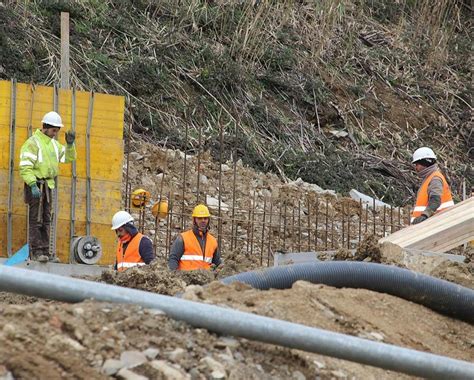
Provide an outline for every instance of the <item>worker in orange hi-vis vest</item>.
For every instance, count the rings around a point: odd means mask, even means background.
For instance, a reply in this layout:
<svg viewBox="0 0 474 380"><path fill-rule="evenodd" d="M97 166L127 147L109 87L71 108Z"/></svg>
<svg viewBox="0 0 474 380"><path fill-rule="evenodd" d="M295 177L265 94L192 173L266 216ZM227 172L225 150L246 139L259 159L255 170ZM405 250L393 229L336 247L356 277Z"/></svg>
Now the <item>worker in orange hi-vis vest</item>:
<svg viewBox="0 0 474 380"><path fill-rule="evenodd" d="M151 263L155 258L152 241L148 237L140 233L133 223L134 221L133 217L126 211L119 211L114 214L112 221L112 230L114 230L118 238L116 256L116 262L114 267L117 271L121 272L133 267L139 267Z"/></svg>
<svg viewBox="0 0 474 380"><path fill-rule="evenodd" d="M209 232L210 216L209 210L205 205L201 204L195 207L192 214L193 222L193 228L178 235L171 247L168 265L171 270L193 270L202 269L207 270L214 269L221 264L220 254L216 238Z"/></svg>
<svg viewBox="0 0 474 380"><path fill-rule="evenodd" d="M412 162L418 175L421 179L422 183L418 191L415 205L411 217L411 223L416 224L420 223L433 215L453 206L454 204L449 186L444 176L439 169L436 163L436 156L430 148L423 147L416 150L413 155Z"/></svg>

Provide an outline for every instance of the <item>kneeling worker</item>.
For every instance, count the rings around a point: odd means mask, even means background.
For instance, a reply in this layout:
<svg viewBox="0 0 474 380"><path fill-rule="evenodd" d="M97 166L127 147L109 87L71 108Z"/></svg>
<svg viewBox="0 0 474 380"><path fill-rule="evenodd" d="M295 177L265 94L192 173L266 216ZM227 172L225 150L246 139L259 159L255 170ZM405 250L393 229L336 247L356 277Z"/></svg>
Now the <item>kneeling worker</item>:
<svg viewBox="0 0 474 380"><path fill-rule="evenodd" d="M193 228L182 233L177 237L171 248L168 265L170 270L191 270L202 269L209 270L218 266L221 264L220 254L217 241L215 237L209 233L210 213L208 208L205 205L201 204L195 207L192 214L193 222Z"/></svg>
<svg viewBox="0 0 474 380"><path fill-rule="evenodd" d="M116 263L114 268L120 272L132 267L148 264L154 259L154 253L152 241L146 236L140 233L133 224L134 219L127 211L119 211L112 217L112 230L115 230L118 238L118 242L116 256Z"/></svg>

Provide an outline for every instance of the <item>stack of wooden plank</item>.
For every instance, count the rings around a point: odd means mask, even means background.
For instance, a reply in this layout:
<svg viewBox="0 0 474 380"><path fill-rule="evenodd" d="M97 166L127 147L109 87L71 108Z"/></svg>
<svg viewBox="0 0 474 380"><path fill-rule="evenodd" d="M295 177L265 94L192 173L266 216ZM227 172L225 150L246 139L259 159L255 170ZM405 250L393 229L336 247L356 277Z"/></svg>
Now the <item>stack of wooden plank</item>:
<svg viewBox="0 0 474 380"><path fill-rule="evenodd" d="M474 196L446 210L431 217L421 223L407 227L394 233L387 237L381 239L379 243L388 242L393 243L403 248L410 248L435 252L445 252L457 247L474 239Z"/></svg>

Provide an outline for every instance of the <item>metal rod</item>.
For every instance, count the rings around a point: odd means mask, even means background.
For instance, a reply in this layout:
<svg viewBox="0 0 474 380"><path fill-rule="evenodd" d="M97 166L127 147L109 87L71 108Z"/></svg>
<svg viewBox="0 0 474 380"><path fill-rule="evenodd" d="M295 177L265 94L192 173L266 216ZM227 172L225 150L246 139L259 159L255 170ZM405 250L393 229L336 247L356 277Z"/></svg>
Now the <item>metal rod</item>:
<svg viewBox="0 0 474 380"><path fill-rule="evenodd" d="M307 212L308 210L307 217L307 230L308 240L308 244L307 248L308 252L311 251L311 208L309 196L307 194L306 200L307 198Z"/></svg>
<svg viewBox="0 0 474 380"><path fill-rule="evenodd" d="M30 84L31 93L31 97L29 111L28 119L27 132L27 136L28 138L32 136L33 132L33 128L32 124L33 114L34 105L35 93L36 87L34 83ZM27 208L26 227L26 240L29 244L29 215L30 209L29 204L27 204Z"/></svg>
<svg viewBox="0 0 474 380"><path fill-rule="evenodd" d="M265 196L264 200L263 213L263 222L261 238L261 243L260 262L260 266L263 266L263 256L264 246L265 232L265 228L266 210L266 206L267 200Z"/></svg>
<svg viewBox="0 0 474 380"><path fill-rule="evenodd" d="M359 244L361 242L362 228L362 224L363 210L363 206L362 199L360 199L359 202L359 221L358 236L358 240Z"/></svg>
<svg viewBox="0 0 474 380"><path fill-rule="evenodd" d="M341 243L341 247L344 247L345 239L345 212L344 203L342 203L342 230L341 235L342 239Z"/></svg>
<svg viewBox="0 0 474 380"><path fill-rule="evenodd" d="M401 208L399 205L398 210L398 226L397 230L401 229Z"/></svg>
<svg viewBox="0 0 474 380"><path fill-rule="evenodd" d="M295 229L295 207L294 200L292 201L291 214L292 219L291 238L290 240L291 244L291 251L294 252L294 246L296 238Z"/></svg>
<svg viewBox="0 0 474 380"><path fill-rule="evenodd" d="M298 250L300 253L301 249L301 238L302 234L301 223L301 202L299 198L298 201Z"/></svg>
<svg viewBox="0 0 474 380"><path fill-rule="evenodd" d="M92 120L94 104L94 93L93 90L90 94L89 102L88 115L86 129L86 235L89 236L91 235L91 224L92 220L91 201L91 157L90 136L92 124Z"/></svg>
<svg viewBox="0 0 474 380"><path fill-rule="evenodd" d="M350 204L348 204L347 209L347 244L347 248L350 249L350 237L351 219L351 211Z"/></svg>
<svg viewBox="0 0 474 380"><path fill-rule="evenodd" d="M383 237L387 236L385 235L386 231L386 207L384 204L383 209L383 233L382 237Z"/></svg>
<svg viewBox="0 0 474 380"><path fill-rule="evenodd" d="M286 201L284 201L284 205L283 226L283 251L286 252L286 239L287 217L287 206Z"/></svg>
<svg viewBox="0 0 474 380"><path fill-rule="evenodd" d="M8 257L12 256L13 252L13 201L14 193L13 195L14 183L15 145L16 129L16 85L17 87L16 79L12 79L11 82L10 110L9 147L9 163L8 186L8 203L7 226L7 253Z"/></svg>
<svg viewBox="0 0 474 380"><path fill-rule="evenodd" d="M143 307L161 310L171 318L183 321L193 326L203 328L222 335L239 337L330 356L422 377L446 379L461 379L474 378L474 365L469 362L364 339L289 322L256 315L221 307L143 291L45 273L37 272L32 276L31 271L2 265L0 269L0 289L30 296L41 297L66 302L79 302L89 299L100 301L139 305Z"/></svg>
<svg viewBox="0 0 474 380"><path fill-rule="evenodd" d="M316 212L315 229L315 251L319 250L318 249L318 235L319 209L319 198L320 197L316 196L316 207L315 214Z"/></svg>
<svg viewBox="0 0 474 380"><path fill-rule="evenodd" d="M376 236L376 213L375 198L373 198L373 235Z"/></svg>
<svg viewBox="0 0 474 380"><path fill-rule="evenodd" d="M253 252L254 234L254 223L256 203L256 193L254 189L253 196L252 206L251 213L251 226L250 231L251 235L250 242L250 255L253 256Z"/></svg>
<svg viewBox="0 0 474 380"><path fill-rule="evenodd" d="M219 163L218 184L219 188L218 195L218 246L221 252L223 251L222 226L222 212L221 208L222 198L222 174L223 142L223 126L221 122L219 122L219 143L220 147L219 152Z"/></svg>
<svg viewBox="0 0 474 380"><path fill-rule="evenodd" d="M130 179L129 171L130 165L130 152L131 148L130 145L132 129L133 119L133 113L130 101L130 122L128 128L128 132L126 136L126 142L125 140L126 150L126 161L125 184L125 192L124 207L126 211L130 212L130 199L131 195L129 191Z"/></svg>
<svg viewBox="0 0 474 380"><path fill-rule="evenodd" d="M49 251L50 257L56 257L57 231L58 216L59 206L58 198L59 180L58 176L54 177L55 187L52 193L52 212L52 218L50 226L50 234ZM59 111L59 96L58 92L59 90L57 84L54 84L53 91L53 103L54 111L57 112ZM46 182L44 186L48 186ZM57 139L57 136L54 138Z"/></svg>
<svg viewBox="0 0 474 380"><path fill-rule="evenodd" d="M329 249L328 248L328 199L326 196L326 202L325 219L325 250ZM333 230L334 232L334 229Z"/></svg>
<svg viewBox="0 0 474 380"><path fill-rule="evenodd" d="M394 226L393 221L394 223L393 216L393 207L394 206L390 205L390 233L393 233L394 231Z"/></svg>
<svg viewBox="0 0 474 380"><path fill-rule="evenodd" d="M269 230L268 244L267 259L267 266L271 265L270 264L270 263L271 243L273 239L273 229L272 220L273 204L273 200L271 196L270 199L270 209L269 214L270 212L269 227L270 225Z"/></svg>
<svg viewBox="0 0 474 380"><path fill-rule="evenodd" d="M188 139L188 135L189 129L188 122L186 122L185 127L185 134L184 153L183 172L182 193L182 201L181 210L182 214L181 221L181 230L183 230L184 232L185 226L185 216L184 218L185 210L185 193L186 185L187 163L187 155Z"/></svg>
<svg viewBox="0 0 474 380"><path fill-rule="evenodd" d="M365 232L366 236L368 232L369 216L369 206L367 203L365 206Z"/></svg>
<svg viewBox="0 0 474 380"><path fill-rule="evenodd" d="M197 164L197 186L196 190L197 192L196 196L198 205L200 202L200 181L201 157L201 153L202 133L202 129L201 124L199 124L198 131L198 143Z"/></svg>
<svg viewBox="0 0 474 380"><path fill-rule="evenodd" d="M72 252L74 242L73 241L75 234L76 210L76 201L77 179L77 165L75 159L71 164L71 180L70 217L70 239L69 244L70 252ZM71 94L71 129L75 134L76 128L76 90L77 89L73 88ZM69 255L70 261L72 263L72 255Z"/></svg>

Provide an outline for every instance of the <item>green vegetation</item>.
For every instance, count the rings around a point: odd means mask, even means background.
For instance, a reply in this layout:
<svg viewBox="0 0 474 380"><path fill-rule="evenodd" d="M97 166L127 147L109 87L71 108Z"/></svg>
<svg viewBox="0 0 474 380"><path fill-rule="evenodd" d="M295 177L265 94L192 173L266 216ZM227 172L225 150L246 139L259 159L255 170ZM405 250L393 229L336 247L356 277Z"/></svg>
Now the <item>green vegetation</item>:
<svg viewBox="0 0 474 380"><path fill-rule="evenodd" d="M0 78L47 84L59 80L59 11L69 11L71 21L71 53L72 83L78 88L126 95L133 107L127 107L127 119L134 121L134 129L177 148L196 148L198 126L206 131L205 147L218 157L218 125L225 125L225 157L229 158L232 151L250 165L263 170L270 170L343 192L355 188L396 204L404 204L412 195L416 183L409 164L410 152L422 145L432 146L448 169L448 177L457 192L463 177L469 177L470 127L470 9L467 2L442 0L400 0L275 1L187 0L138 1L124 0L37 1L9 2L0 9ZM189 142L184 141L185 124L191 127Z"/></svg>

